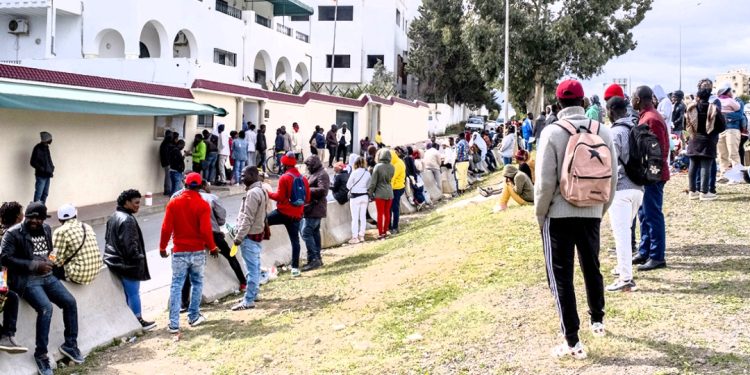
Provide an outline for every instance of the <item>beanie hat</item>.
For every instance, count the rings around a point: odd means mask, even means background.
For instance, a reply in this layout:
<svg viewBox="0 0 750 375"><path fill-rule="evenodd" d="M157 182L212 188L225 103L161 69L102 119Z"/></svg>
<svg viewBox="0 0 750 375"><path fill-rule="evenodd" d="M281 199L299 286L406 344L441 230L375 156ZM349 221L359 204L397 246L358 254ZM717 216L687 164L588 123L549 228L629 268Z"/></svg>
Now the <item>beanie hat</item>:
<svg viewBox="0 0 750 375"><path fill-rule="evenodd" d="M296 155L294 152L290 151L285 154L281 159L281 163L283 166L290 167L295 167L297 163Z"/></svg>
<svg viewBox="0 0 750 375"><path fill-rule="evenodd" d="M611 98L614 97L625 97L624 92L621 86L617 84L613 84L609 86L605 89L604 96L604 100L607 101Z"/></svg>
<svg viewBox="0 0 750 375"><path fill-rule="evenodd" d="M44 132L40 132L40 137L42 142L48 142L52 140L52 136L49 132L43 131Z"/></svg>
<svg viewBox="0 0 750 375"><path fill-rule="evenodd" d="M514 178L518 171L518 169L514 166L509 164L504 167L503 172L503 176L507 178Z"/></svg>

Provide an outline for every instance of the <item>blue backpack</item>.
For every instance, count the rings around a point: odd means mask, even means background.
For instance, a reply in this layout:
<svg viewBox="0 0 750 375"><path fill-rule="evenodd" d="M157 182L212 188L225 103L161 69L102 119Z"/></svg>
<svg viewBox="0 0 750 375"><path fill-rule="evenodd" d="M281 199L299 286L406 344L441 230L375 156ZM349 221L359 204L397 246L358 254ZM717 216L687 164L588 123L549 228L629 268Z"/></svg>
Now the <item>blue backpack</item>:
<svg viewBox="0 0 750 375"><path fill-rule="evenodd" d="M317 133L316 136L316 148L321 149L325 148L325 138L322 133Z"/></svg>
<svg viewBox="0 0 750 375"><path fill-rule="evenodd" d="M288 174L294 178L293 182L289 200L292 206L299 207L305 205L307 194L304 181L304 177L300 176L296 176Z"/></svg>
<svg viewBox="0 0 750 375"><path fill-rule="evenodd" d="M740 110L726 114L725 117L727 121L727 129L738 129L742 130L747 128L747 118L744 113L745 104L741 99L736 99L740 106Z"/></svg>

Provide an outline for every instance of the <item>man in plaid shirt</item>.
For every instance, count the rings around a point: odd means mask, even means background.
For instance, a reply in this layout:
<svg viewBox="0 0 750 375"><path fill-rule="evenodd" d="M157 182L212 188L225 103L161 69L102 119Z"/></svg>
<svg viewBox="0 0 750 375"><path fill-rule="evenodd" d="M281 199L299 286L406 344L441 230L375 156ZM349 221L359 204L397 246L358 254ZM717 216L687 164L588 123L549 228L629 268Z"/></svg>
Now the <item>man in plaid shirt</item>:
<svg viewBox="0 0 750 375"><path fill-rule="evenodd" d="M53 247L56 252L55 267L64 266L66 280L83 285L90 284L98 274L103 265L101 253L98 247L96 236L92 226L77 221L77 209L71 204L66 204L58 209L58 218L63 225L54 231L53 238Z"/></svg>

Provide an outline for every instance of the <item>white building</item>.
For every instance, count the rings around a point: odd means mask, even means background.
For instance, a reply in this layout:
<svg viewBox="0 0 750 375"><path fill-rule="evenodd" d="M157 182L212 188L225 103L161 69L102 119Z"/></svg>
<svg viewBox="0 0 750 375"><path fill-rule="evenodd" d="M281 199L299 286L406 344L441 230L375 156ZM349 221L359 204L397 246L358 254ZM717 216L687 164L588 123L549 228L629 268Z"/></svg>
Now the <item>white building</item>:
<svg viewBox="0 0 750 375"><path fill-rule="evenodd" d="M750 72L745 69L737 69L726 72L728 73L717 74L714 87L719 88L727 84L732 88L732 92L734 96L750 94Z"/></svg>
<svg viewBox="0 0 750 375"><path fill-rule="evenodd" d="M160 0L156 1L138 0L0 0L0 61L41 68L189 87L196 78L263 87L282 83L308 85L311 60L309 38L310 24L305 22L290 23L290 16L310 16L314 10L300 0Z"/></svg>
<svg viewBox="0 0 750 375"><path fill-rule="evenodd" d="M315 15L308 17L292 17L292 25L304 25L310 20L313 50L312 67L312 82L328 84L331 80L331 64L333 64L333 85L343 88L370 82L373 75L373 68L380 59L387 70L396 73L397 92L405 96L409 80L405 70L409 47L407 35L411 22L417 14L416 10L421 1L417 0L338 0L336 3L330 0L307 0L310 4L315 6ZM334 53L334 16L337 12L335 49Z"/></svg>

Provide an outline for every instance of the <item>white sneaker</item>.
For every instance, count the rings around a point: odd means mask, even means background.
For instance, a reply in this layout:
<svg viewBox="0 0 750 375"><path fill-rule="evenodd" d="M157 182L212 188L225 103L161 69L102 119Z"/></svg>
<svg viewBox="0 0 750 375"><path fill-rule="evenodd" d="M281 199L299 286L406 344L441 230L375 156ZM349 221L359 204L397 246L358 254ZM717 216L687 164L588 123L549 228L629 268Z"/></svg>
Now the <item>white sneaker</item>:
<svg viewBox="0 0 750 375"><path fill-rule="evenodd" d="M357 238L352 238L348 243L352 245L359 244L360 242L361 241Z"/></svg>
<svg viewBox="0 0 750 375"><path fill-rule="evenodd" d="M587 359L587 355L583 346L580 341L573 347L569 347L567 343L560 344L552 349L551 354L554 358L562 359L569 356L577 360Z"/></svg>
<svg viewBox="0 0 750 375"><path fill-rule="evenodd" d="M688 195L689 200L695 200L699 199L700 195L700 193L696 191L697 192L689 192Z"/></svg>
<svg viewBox="0 0 750 375"><path fill-rule="evenodd" d="M717 199L719 195L712 193L708 192L710 193L700 193L700 198L699 196L700 201L712 201Z"/></svg>
<svg viewBox="0 0 750 375"><path fill-rule="evenodd" d="M596 322L591 325L591 329L592 333L595 337L604 337L606 334L605 327L603 323L601 322Z"/></svg>
<svg viewBox="0 0 750 375"><path fill-rule="evenodd" d="M360 238L359 236L359 241L362 243L366 242L365 240L365 236L361 236Z"/></svg>
<svg viewBox="0 0 750 375"><path fill-rule="evenodd" d="M301 274L300 270L297 268L292 268L291 271L291 276L294 277L299 277Z"/></svg>
<svg viewBox="0 0 750 375"><path fill-rule="evenodd" d="M205 322L206 320L205 316L201 315L199 315L199 317L189 323L190 326L192 327L196 327Z"/></svg>

